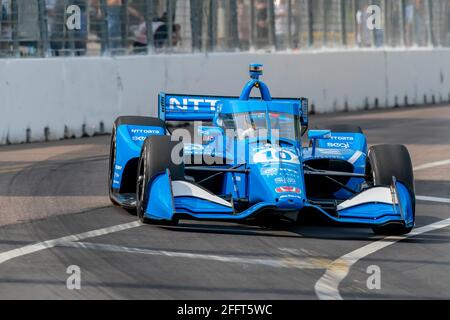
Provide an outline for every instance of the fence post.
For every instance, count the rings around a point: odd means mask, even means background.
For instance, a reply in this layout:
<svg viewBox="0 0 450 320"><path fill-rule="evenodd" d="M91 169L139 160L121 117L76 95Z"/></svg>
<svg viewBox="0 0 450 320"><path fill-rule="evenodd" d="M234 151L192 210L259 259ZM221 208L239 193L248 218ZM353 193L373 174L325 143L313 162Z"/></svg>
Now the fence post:
<svg viewBox="0 0 450 320"><path fill-rule="evenodd" d="M425 18L425 23L427 31L427 45L430 46L435 46L435 40L433 26L433 17L432 6L431 1L427 0L425 0L424 4L425 10L426 20ZM438 0L433 0L436 1L440 1Z"/></svg>
<svg viewBox="0 0 450 320"><path fill-rule="evenodd" d="M64 39L63 52L66 47L65 45L66 39L65 35L67 35L68 42L69 46L69 55L71 56L75 56L75 47L74 30L68 30L65 23L63 23L64 37ZM69 5L69 0L64 0L64 10L63 15L64 13L64 20L62 21L66 22L68 17L67 11L66 11Z"/></svg>
<svg viewBox="0 0 450 320"><path fill-rule="evenodd" d="M209 51L212 52L215 50L216 40L217 28L216 30L217 19L217 15L216 17L217 11L217 4L216 0L210 0L209 3L208 32L209 44L208 42Z"/></svg>
<svg viewBox="0 0 450 320"><path fill-rule="evenodd" d="M322 43L323 47L327 47L328 45L328 18L327 14L328 2L327 2L324 0L319 0L320 6L323 12L321 13L323 14L322 17L323 21L322 22L323 32L323 36Z"/></svg>
<svg viewBox="0 0 450 320"><path fill-rule="evenodd" d="M102 15L102 28L101 47L101 51L103 55L105 55L109 54L110 42L109 30L108 21L108 10L107 1L105 0L100 0L100 8Z"/></svg>
<svg viewBox="0 0 450 320"><path fill-rule="evenodd" d="M11 0L11 7L12 11L11 16L12 33L13 51L13 56L18 57L20 57L19 44L20 46L19 40L18 25L18 7L17 0Z"/></svg>
<svg viewBox="0 0 450 320"><path fill-rule="evenodd" d="M306 2L307 6L308 20L308 47L312 47L314 43L314 17L313 13L312 2L314 0L307 0Z"/></svg>
<svg viewBox="0 0 450 320"><path fill-rule="evenodd" d="M255 45L256 32L255 23L256 19L255 18L255 0L250 0L250 38L249 40L250 50L255 50L256 46Z"/></svg>
<svg viewBox="0 0 450 320"><path fill-rule="evenodd" d="M293 44L292 27L293 20L292 15L292 0L288 0L288 18L287 20L288 26L287 30L288 34L288 40L287 38L288 44L288 49L292 49L293 48Z"/></svg>
<svg viewBox="0 0 450 320"><path fill-rule="evenodd" d="M121 40L122 46L125 51L128 46L128 33L129 21L128 17L129 17L128 13L128 9L129 1L127 0L122 0L121 13L121 18L122 22L121 27Z"/></svg>
<svg viewBox="0 0 450 320"><path fill-rule="evenodd" d="M389 46L390 40L390 29L391 27L389 23L389 14L390 12L388 2L383 0L382 4L383 6L383 29L384 27L383 34L383 41L384 41L383 45L385 46Z"/></svg>
<svg viewBox="0 0 450 320"><path fill-rule="evenodd" d="M146 9L145 20L146 26L147 46L147 54L150 54L154 52L154 34L153 27L154 7L154 0L146 0L145 5L146 5Z"/></svg>
<svg viewBox="0 0 450 320"><path fill-rule="evenodd" d="M269 29L269 45L271 48L275 48L275 50L278 50L278 42L276 38L275 21L275 11L274 0L267 0L268 19Z"/></svg>
<svg viewBox="0 0 450 320"><path fill-rule="evenodd" d="M398 20L399 18L400 31L399 29L400 35L399 34L400 41L399 45L401 46L405 46L406 42L405 35L405 22L404 15L405 1L403 0L400 1L399 15Z"/></svg>
<svg viewBox="0 0 450 320"><path fill-rule="evenodd" d="M201 10L202 1L196 0L190 0L191 21L192 43L192 51L196 52L201 51L202 41L201 37L202 33L202 29Z"/></svg>
<svg viewBox="0 0 450 320"><path fill-rule="evenodd" d="M229 23L231 38L230 37L231 42L230 45L231 49L235 51L240 49L240 44L238 30L238 18L237 1L235 0L230 0L229 12L228 17L229 15Z"/></svg>
<svg viewBox="0 0 450 320"><path fill-rule="evenodd" d="M167 0L166 4L167 20L167 33L168 31L167 38L167 51L170 52L172 51L173 43L172 38L173 40L173 36L174 16L174 6L175 0Z"/></svg>
<svg viewBox="0 0 450 320"><path fill-rule="evenodd" d="M38 0L39 23L40 32L41 46L41 53L43 57L47 57L50 55L49 50L48 26L48 20L46 7L45 0Z"/></svg>
<svg viewBox="0 0 450 320"><path fill-rule="evenodd" d="M347 41L347 12L345 4L346 4L346 0L341 0L340 3L340 7L341 27L341 42L344 47L347 47L348 42Z"/></svg>

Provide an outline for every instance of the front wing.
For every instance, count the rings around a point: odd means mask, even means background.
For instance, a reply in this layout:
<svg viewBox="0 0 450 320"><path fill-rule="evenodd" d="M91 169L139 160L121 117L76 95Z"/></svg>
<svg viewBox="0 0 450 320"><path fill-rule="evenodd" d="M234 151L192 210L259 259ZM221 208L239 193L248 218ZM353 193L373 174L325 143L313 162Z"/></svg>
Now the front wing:
<svg viewBox="0 0 450 320"><path fill-rule="evenodd" d="M145 208L145 217L156 220L165 220L169 221L178 216L187 216L194 219L215 220L243 220L261 213L266 210L270 210L284 212L301 211L305 208L314 208L331 221L344 224L352 224L370 226L380 226L392 223L399 223L409 227L414 226L414 196L403 183L394 180L392 186L381 186L368 189L354 197L338 205L335 213L333 214L310 202L296 201L292 202L290 209L281 203L262 202L255 204L243 212L236 212L233 203L227 201L192 183L185 181L172 181L168 171L155 177L149 184L149 196ZM293 199L297 196L293 194Z"/></svg>

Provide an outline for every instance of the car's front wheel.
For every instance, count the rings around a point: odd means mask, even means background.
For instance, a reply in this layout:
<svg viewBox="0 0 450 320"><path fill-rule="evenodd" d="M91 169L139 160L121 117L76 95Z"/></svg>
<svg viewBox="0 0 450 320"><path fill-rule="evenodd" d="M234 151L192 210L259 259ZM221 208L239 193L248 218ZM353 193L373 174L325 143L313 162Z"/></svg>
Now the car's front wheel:
<svg viewBox="0 0 450 320"><path fill-rule="evenodd" d="M399 181L406 185L410 192L412 197L413 211L413 215L415 215L415 199L414 192L415 190L413 168L410 155L406 147L402 145L379 145L370 148L368 154L367 175L371 179L370 183L375 186L382 185L391 185L394 177ZM401 224L389 224L385 226L375 227L372 228L375 234L380 235L401 235L410 233L414 227L407 227Z"/></svg>
<svg viewBox="0 0 450 320"><path fill-rule="evenodd" d="M172 151L179 142L172 142L169 136L153 136L148 138L147 138L142 149L138 165L137 175L136 196L136 208L137 214L141 222L147 224L178 225L178 219L174 219L166 221L162 221L146 218L146 212L148 204L152 179L157 175L163 173L169 168L172 180L179 180L184 178L184 164L175 164L172 158Z"/></svg>

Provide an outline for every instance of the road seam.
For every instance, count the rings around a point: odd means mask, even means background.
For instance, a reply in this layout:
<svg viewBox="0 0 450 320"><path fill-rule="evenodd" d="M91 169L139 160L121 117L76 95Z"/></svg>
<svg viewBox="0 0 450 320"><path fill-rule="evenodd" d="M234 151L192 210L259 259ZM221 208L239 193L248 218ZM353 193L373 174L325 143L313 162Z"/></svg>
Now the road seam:
<svg viewBox="0 0 450 320"><path fill-rule="evenodd" d="M120 253L138 254L176 258L203 260L226 263L233 263L245 265L257 265L278 268L303 269L325 269L333 262L329 259L308 257L299 257L287 256L276 258L262 258L240 257L229 255L206 254L200 253L195 253L154 249L126 247L118 245L83 242L70 242L59 242L57 246L62 247L84 249Z"/></svg>

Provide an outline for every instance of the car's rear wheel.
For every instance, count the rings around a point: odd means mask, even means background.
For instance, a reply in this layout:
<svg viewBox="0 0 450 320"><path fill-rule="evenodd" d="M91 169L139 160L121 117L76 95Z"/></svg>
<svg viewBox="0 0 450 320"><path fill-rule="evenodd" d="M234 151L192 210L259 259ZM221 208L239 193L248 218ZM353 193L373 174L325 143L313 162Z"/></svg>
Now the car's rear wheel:
<svg viewBox="0 0 450 320"><path fill-rule="evenodd" d="M402 145L379 145L370 148L368 154L367 175L372 179L369 182L375 186L380 185L391 185L394 177L399 181L405 184L411 193L413 201L413 214L415 214L414 179L413 168L410 155L406 147ZM413 228L411 227L406 227L401 224L388 224L387 226L375 227L372 228L375 234L382 235L401 235L410 233Z"/></svg>
<svg viewBox="0 0 450 320"><path fill-rule="evenodd" d="M162 221L146 218L146 210L150 192L149 188L153 178L157 175L163 173L168 169L169 169L171 175L172 181L180 180L184 180L184 165L182 161L178 165L172 157L172 152L181 142L172 142L169 136L154 136L146 139L141 154L138 165L137 183L136 190L136 210L140 221L146 224L178 225L178 219L173 219L170 221ZM180 159L182 160L182 154L180 154Z"/></svg>
<svg viewBox="0 0 450 320"><path fill-rule="evenodd" d="M114 196L113 185L115 160L116 160L116 125L114 124L112 131L112 133L110 145L110 149L109 166L108 177L109 189L108 187L109 192L109 196L110 200L114 205L118 205L118 203L115 199Z"/></svg>

